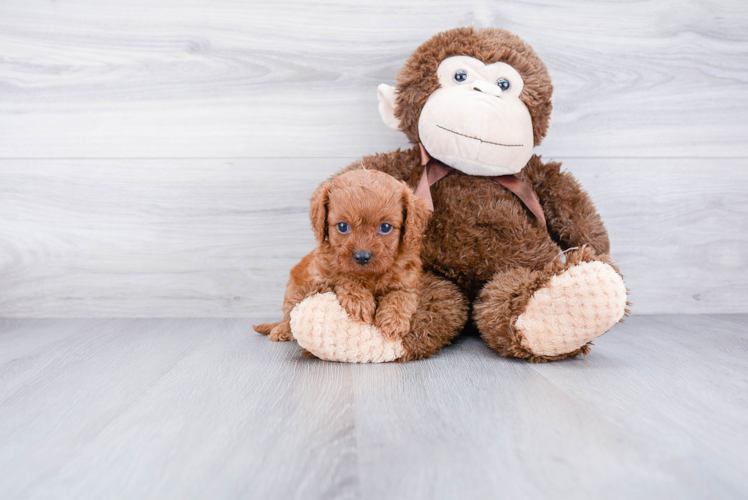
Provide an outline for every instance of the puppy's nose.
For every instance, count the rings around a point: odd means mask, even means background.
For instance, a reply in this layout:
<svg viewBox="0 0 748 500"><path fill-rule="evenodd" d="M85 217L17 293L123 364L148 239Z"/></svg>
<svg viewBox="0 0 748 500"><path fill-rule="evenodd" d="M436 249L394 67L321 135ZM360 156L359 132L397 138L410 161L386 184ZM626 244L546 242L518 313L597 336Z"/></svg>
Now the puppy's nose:
<svg viewBox="0 0 748 500"><path fill-rule="evenodd" d="M371 252L363 250L358 250L353 255L354 259L359 265L364 266L370 261L371 257Z"/></svg>

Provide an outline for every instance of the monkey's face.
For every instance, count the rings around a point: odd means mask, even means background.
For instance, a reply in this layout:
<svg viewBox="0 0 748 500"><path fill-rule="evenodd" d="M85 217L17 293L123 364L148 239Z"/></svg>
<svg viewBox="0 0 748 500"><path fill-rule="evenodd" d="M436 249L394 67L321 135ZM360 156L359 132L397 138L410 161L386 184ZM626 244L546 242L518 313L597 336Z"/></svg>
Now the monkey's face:
<svg viewBox="0 0 748 500"><path fill-rule="evenodd" d="M444 59L439 65L437 71L440 87L431 94L423 107L418 124L418 131L422 143L430 155L467 174L485 176L513 174L521 171L532 155L533 145L533 127L530 113L520 98L524 83L519 73L511 66L502 62L486 65L477 59L467 56L455 56Z"/></svg>
<svg viewBox="0 0 748 500"><path fill-rule="evenodd" d="M512 174L521 171L532 156L532 147L540 145L551 123L553 87L546 67L531 47L518 37L502 29L464 27L439 33L416 49L399 73L397 88L382 83L378 88L379 110L385 124L404 133L413 144L421 143L430 155L467 174L488 176Z"/></svg>

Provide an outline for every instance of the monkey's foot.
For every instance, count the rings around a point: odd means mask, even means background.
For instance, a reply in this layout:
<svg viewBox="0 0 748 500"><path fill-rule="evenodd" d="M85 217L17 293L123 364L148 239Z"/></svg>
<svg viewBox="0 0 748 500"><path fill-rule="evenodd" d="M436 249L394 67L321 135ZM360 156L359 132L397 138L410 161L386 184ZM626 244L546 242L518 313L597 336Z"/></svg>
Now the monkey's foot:
<svg viewBox="0 0 748 500"><path fill-rule="evenodd" d="M514 326L520 335L520 345L536 356L545 356L552 357L576 351L607 331L622 319L626 311L627 293L622 277L609 264L599 261L579 263L551 277L549 281L532 295L524 311L517 319Z"/></svg>
<svg viewBox="0 0 748 500"><path fill-rule="evenodd" d="M556 259L541 270L517 268L495 275L482 289L473 307L475 323L487 344L503 356L527 359L532 362L543 362L584 355L589 352L591 341L603 334L627 314L627 291L621 274L607 255L598 256L591 248L584 247L567 253L566 260Z"/></svg>
<svg viewBox="0 0 748 500"><path fill-rule="evenodd" d="M375 363L395 361L406 353L401 340L388 340L375 326L352 320L340 305L335 294L328 292L308 297L296 306L291 312L291 330L299 345L315 356L324 360L354 363Z"/></svg>

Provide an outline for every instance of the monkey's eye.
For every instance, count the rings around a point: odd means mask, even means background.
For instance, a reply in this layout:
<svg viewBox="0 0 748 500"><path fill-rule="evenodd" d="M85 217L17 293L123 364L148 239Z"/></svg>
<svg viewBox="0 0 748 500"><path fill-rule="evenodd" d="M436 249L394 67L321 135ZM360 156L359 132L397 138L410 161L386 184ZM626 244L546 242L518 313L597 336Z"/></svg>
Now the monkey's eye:
<svg viewBox="0 0 748 500"><path fill-rule="evenodd" d="M350 228L348 224L344 222L338 222L336 226L340 234L346 234L350 232Z"/></svg>
<svg viewBox="0 0 748 500"><path fill-rule="evenodd" d="M466 81L468 76L467 72L464 70L460 70L455 71L454 77L454 81L457 83L462 83Z"/></svg>
<svg viewBox="0 0 748 500"><path fill-rule="evenodd" d="M503 92L504 92L508 91L511 87L511 83L505 78L499 78L496 83L496 85L500 87Z"/></svg>
<svg viewBox="0 0 748 500"><path fill-rule="evenodd" d="M379 233L385 235L389 234L392 231L393 227L391 224L385 222L381 224L379 229Z"/></svg>

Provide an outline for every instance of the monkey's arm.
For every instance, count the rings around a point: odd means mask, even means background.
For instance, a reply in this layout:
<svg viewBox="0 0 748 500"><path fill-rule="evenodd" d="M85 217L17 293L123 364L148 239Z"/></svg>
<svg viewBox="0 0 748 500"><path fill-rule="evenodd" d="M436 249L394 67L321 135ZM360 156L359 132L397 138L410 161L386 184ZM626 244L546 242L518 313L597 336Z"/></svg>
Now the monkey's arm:
<svg viewBox="0 0 748 500"><path fill-rule="evenodd" d="M547 223L548 230L552 238L564 249L588 245L599 254L608 254L610 250L609 238L601 218L588 194L583 190L577 180L569 173L560 171L561 164L556 162L542 163L537 156L533 156L523 172L535 191L543 208Z"/></svg>

